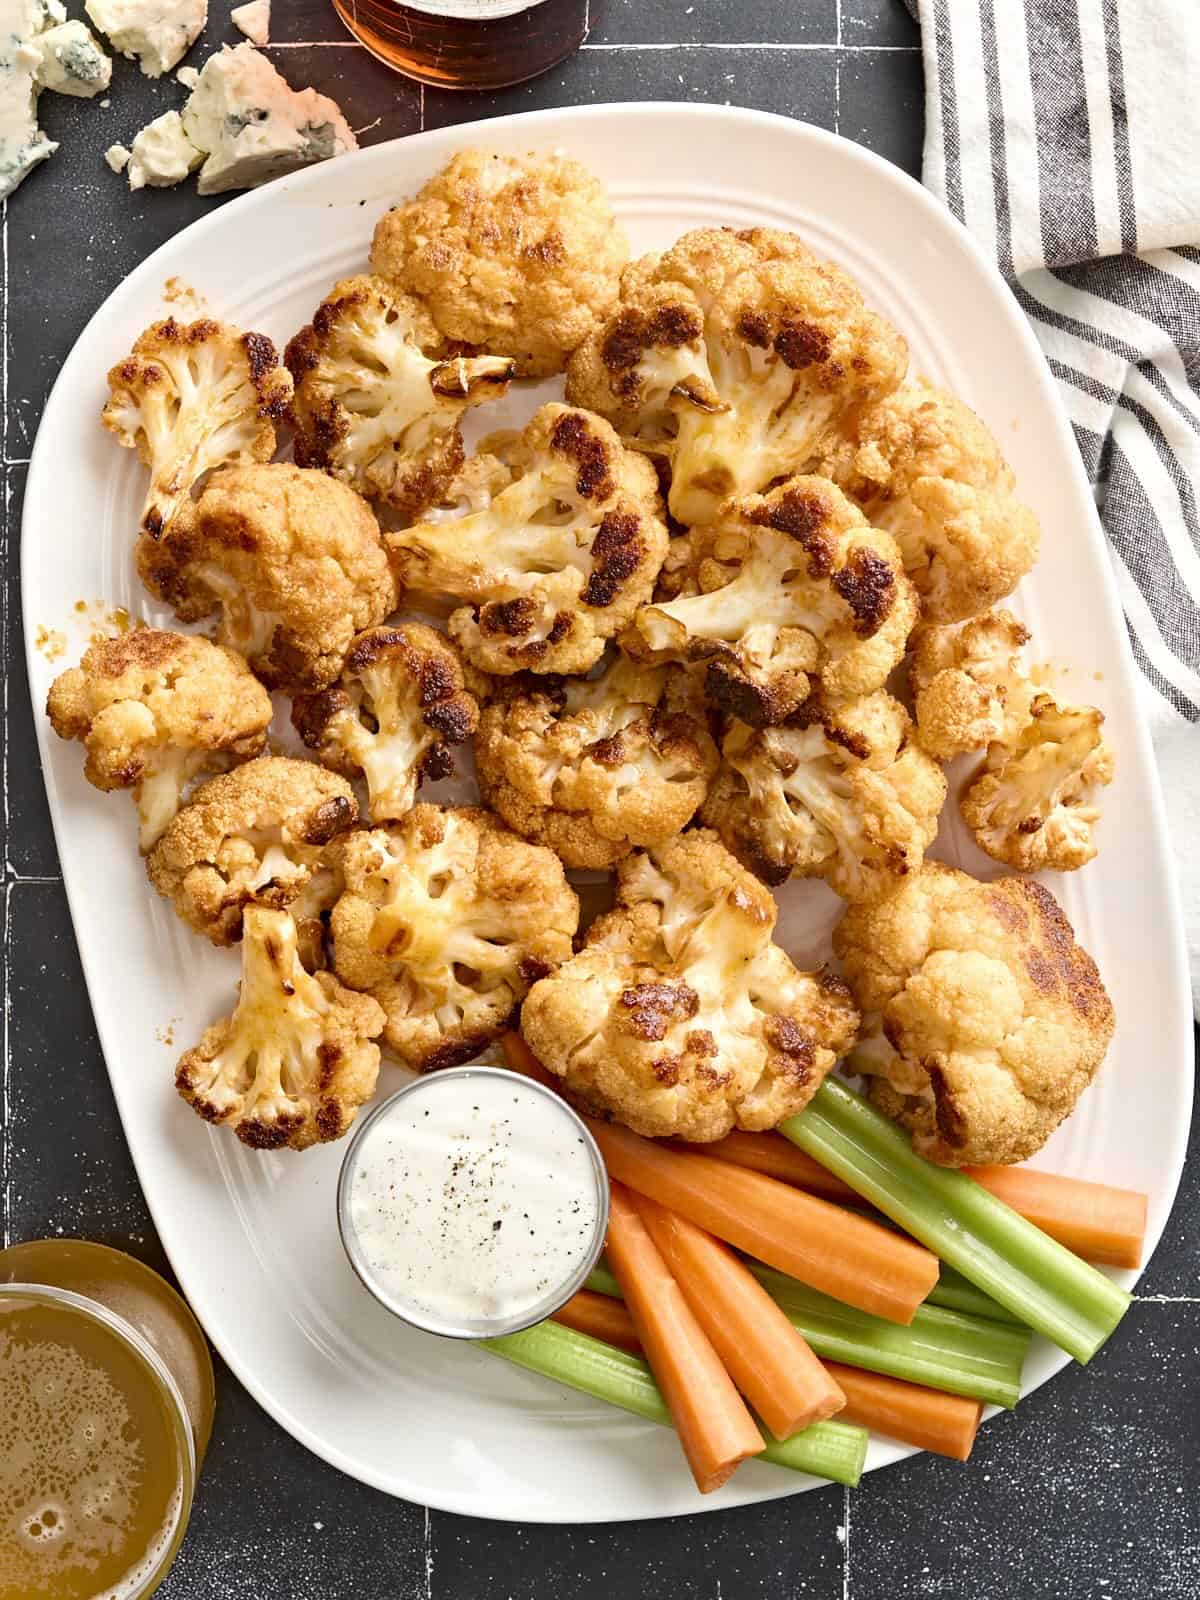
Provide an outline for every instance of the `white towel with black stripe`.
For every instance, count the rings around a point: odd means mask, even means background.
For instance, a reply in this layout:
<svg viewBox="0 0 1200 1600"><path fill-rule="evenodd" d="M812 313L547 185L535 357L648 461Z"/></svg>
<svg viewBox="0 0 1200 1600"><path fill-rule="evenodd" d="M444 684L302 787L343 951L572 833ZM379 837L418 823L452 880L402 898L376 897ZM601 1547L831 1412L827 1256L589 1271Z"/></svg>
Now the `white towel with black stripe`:
<svg viewBox="0 0 1200 1600"><path fill-rule="evenodd" d="M1106 530L1155 740L1183 892L1197 1010L1200 1015L1200 247L1200 0L907 0L919 12L926 77L926 132L922 178L994 256L1033 326L1061 389Z"/></svg>

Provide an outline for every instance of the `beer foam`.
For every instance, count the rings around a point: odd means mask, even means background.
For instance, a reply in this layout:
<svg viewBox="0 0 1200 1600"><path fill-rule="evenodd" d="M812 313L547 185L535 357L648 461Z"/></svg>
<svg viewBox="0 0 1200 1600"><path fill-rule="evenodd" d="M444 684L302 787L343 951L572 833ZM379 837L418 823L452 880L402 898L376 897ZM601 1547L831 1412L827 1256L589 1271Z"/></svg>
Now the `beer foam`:
<svg viewBox="0 0 1200 1600"><path fill-rule="evenodd" d="M98 1600L126 1600L138 1591L179 1521L180 1497L177 1490L150 1548L127 1552L131 1563L112 1584L113 1564L122 1558L126 1526L142 1492L145 1464L127 1401L104 1369L70 1344L47 1340L26 1343L0 1328L0 1594L50 1600L63 1594L64 1567L83 1579L94 1574L97 1586L86 1590Z"/></svg>

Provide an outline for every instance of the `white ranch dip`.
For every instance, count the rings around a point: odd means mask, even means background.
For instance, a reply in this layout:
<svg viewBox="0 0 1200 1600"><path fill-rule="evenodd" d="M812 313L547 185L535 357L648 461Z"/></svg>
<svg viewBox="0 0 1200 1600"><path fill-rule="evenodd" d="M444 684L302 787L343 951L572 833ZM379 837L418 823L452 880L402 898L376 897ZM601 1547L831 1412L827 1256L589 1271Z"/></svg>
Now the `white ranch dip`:
<svg viewBox="0 0 1200 1600"><path fill-rule="evenodd" d="M368 1288L398 1315L431 1331L480 1338L525 1326L548 1315L581 1285L602 1247L607 1208L602 1163L582 1123L556 1095L532 1082L499 1069L468 1068L432 1073L391 1098L367 1119L347 1152L339 1193L339 1219L350 1260Z"/></svg>

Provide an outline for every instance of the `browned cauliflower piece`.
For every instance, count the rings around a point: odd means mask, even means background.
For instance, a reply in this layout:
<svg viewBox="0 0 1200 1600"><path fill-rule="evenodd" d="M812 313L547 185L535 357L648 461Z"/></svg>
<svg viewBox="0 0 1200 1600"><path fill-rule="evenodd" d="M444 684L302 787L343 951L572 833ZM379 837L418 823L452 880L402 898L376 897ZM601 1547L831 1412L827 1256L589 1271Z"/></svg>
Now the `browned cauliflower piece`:
<svg viewBox="0 0 1200 1600"><path fill-rule="evenodd" d="M79 666L60 673L50 688L46 711L57 734L85 744L87 780L101 790L132 789L140 820L140 847L144 853L152 848L178 810L188 783L202 772L219 770L262 751L273 712L270 697L238 654L203 638L146 628L98 641L87 649Z"/></svg>
<svg viewBox="0 0 1200 1600"><path fill-rule="evenodd" d="M701 812L701 820L718 830L726 845L767 884L779 884L791 876L824 878L845 900L866 900L887 892L899 878L917 869L936 834L947 785L940 767L914 742L912 722L902 705L883 689L868 696L830 706L818 698L808 702L783 725L757 731L735 721L722 744L722 767Z"/></svg>
<svg viewBox="0 0 1200 1600"><path fill-rule="evenodd" d="M848 908L834 934L834 946L864 1017L865 1047L852 1058L853 1068L871 1074L871 1096L883 1111L911 1131L917 1152L944 1166L1018 1163L1035 1154L1073 1108L1103 1059L1114 1028L1113 1008L1093 961L1074 941L1073 930L1053 896L1038 883L1010 877L986 884L938 863L928 862L882 901Z"/></svg>
<svg viewBox="0 0 1200 1600"><path fill-rule="evenodd" d="M358 821L358 805L346 780L310 762L281 757L261 757L203 784L169 825L147 859L147 871L155 889L172 902L179 917L218 946L227 946L242 938L243 913L251 906L291 907L319 869L324 846Z"/></svg>
<svg viewBox="0 0 1200 1600"><path fill-rule="evenodd" d="M325 971L310 976L299 960L296 927L289 912L254 905L245 911L240 998L232 1014L206 1030L198 1046L184 1053L175 1072L178 1092L206 1122L228 1125L251 1149L270 1150L286 1147L298 1150L343 1136L376 1088L381 1050L372 1042L384 1028L384 1011L371 997L347 990Z"/></svg>
<svg viewBox="0 0 1200 1600"><path fill-rule="evenodd" d="M1027 721L1012 738L990 744L981 773L969 784L960 801L961 814L981 848L991 857L1021 871L1075 870L1093 859L1098 849L1095 833L1100 814L1095 791L1111 782L1114 772L1114 756L1102 733L1103 715L1095 706L1061 706L1049 693L1034 696Z"/></svg>
<svg viewBox="0 0 1200 1600"><path fill-rule="evenodd" d="M219 613L218 639L245 654L256 674L271 687L310 691L326 687L337 678L354 634L378 623L396 606L397 592L375 518L366 502L350 488L321 472L282 462L224 469L212 476L197 500L186 505L160 540L141 539L138 550L138 570L151 593L170 604L182 621L194 622Z"/></svg>
<svg viewBox="0 0 1200 1600"><path fill-rule="evenodd" d="M290 374L279 366L276 348L268 337L205 318L183 325L172 317L149 326L136 340L130 353L107 373L111 394L102 411L103 424L150 469L150 480L140 525L149 537L160 538L201 478L216 466L270 460L276 449L275 421L285 413L293 391Z"/></svg>
<svg viewBox="0 0 1200 1600"><path fill-rule="evenodd" d="M660 517L655 474L645 458L624 450L609 424L601 418L555 403L540 408L520 435L510 441L505 458L507 482L501 484L492 461L449 495L461 505L385 537L407 591L428 597L461 602L448 621L451 633L473 665L493 674L586 672L602 655L607 640L628 623L639 603L648 599L667 550L668 534Z"/></svg>
<svg viewBox="0 0 1200 1600"><path fill-rule="evenodd" d="M438 356L443 340L424 306L384 278L362 275L339 282L321 304L312 321L287 346L284 359L296 383L290 414L295 429L294 454L297 465L324 468L368 497L379 499L409 520L416 517L443 493L462 465L464 453L459 423L466 410L505 393L514 366L506 357Z"/></svg>
<svg viewBox="0 0 1200 1600"><path fill-rule="evenodd" d="M797 477L762 496L752 496L730 505L720 521L671 542L657 601L640 609L622 641L631 654L703 664L709 701L754 726L774 725L792 715L818 687L829 697L862 696L880 687L903 656L918 604L891 536L869 526L855 506L834 485L815 477Z"/></svg>
<svg viewBox="0 0 1200 1600"><path fill-rule="evenodd" d="M815 256L795 235L759 227L750 230L702 229L686 234L665 254L636 261L623 274L619 308L573 356L568 369L568 399L609 417L620 431L670 461L670 510L689 527L713 521L727 499L766 490L774 481L810 470L828 432L850 410L887 396L902 379L908 362L904 340L884 319L867 309L854 282L840 268Z"/></svg>
<svg viewBox="0 0 1200 1600"><path fill-rule="evenodd" d="M574 1099L613 1116L643 1135L712 1142L734 1129L764 1130L802 1109L854 1038L858 1017L844 984L829 972L801 973L771 937L778 912L772 895L706 830L693 830L647 852L630 855L618 865L616 907L592 924L582 952L532 988L522 1008L521 1029L532 1050Z"/></svg>
<svg viewBox="0 0 1200 1600"><path fill-rule="evenodd" d="M719 759L689 678L678 668L647 668L616 656L599 679L510 679L501 684L496 698L483 712L474 749L482 798L521 836L550 846L568 868L606 868L637 847L660 844L682 831L699 807Z"/></svg>
<svg viewBox="0 0 1200 1600"><path fill-rule="evenodd" d="M471 1060L509 1026L530 984L570 956L580 908L559 861L549 850L523 841L484 810L417 805L399 824L351 834L330 849L345 886L331 916L334 967L340 979L356 989L368 991L384 1006L386 1044L408 1066L422 1072Z"/></svg>
<svg viewBox="0 0 1200 1600"><path fill-rule="evenodd" d="M1014 738L1028 720L1034 689L1018 652L1030 639L1029 631L1008 611L994 610L958 626L929 627L918 630L911 660L910 674L920 741L930 753L943 760Z"/></svg>
<svg viewBox="0 0 1200 1600"><path fill-rule="evenodd" d="M411 199L388 212L377 225L371 251L371 268L425 301L440 331L448 338L515 358L519 376L544 378L562 370L567 357L614 305L628 248L599 181L581 165L558 152L515 156L478 149L462 150Z"/></svg>
<svg viewBox="0 0 1200 1600"><path fill-rule="evenodd" d="M1041 529L1033 511L1014 496L1014 477L989 430L973 412L951 394L923 382L913 382L849 419L844 437L832 441L817 471L834 478L862 507L870 523L893 534L901 548L905 567L920 593L923 619L931 623L948 623L976 615L1011 593L1037 560Z"/></svg>
<svg viewBox="0 0 1200 1600"><path fill-rule="evenodd" d="M412 810L419 782L447 777L455 770L450 748L472 735L479 721L478 703L466 687L462 664L454 646L437 630L417 622L366 630L352 641L341 678L329 689L296 698L291 718L306 745L328 764L352 777L362 772L368 784L370 817L376 821L397 820Z"/></svg>

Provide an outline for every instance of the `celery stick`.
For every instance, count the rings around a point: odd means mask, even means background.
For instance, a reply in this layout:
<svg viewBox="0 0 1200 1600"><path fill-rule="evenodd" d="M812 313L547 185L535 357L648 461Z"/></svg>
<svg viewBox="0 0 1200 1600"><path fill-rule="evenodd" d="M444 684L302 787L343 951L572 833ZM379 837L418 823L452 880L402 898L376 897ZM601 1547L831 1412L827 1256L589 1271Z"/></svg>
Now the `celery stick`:
<svg viewBox="0 0 1200 1600"><path fill-rule="evenodd" d="M602 1256L586 1280L584 1288L611 1298L623 1299L622 1292L616 1278L608 1267L606 1259Z"/></svg>
<svg viewBox="0 0 1200 1600"><path fill-rule="evenodd" d="M640 1358L548 1320L521 1332L481 1342L481 1347L513 1363L657 1423L672 1427L671 1415L647 1363ZM859 1482L869 1440L865 1429L850 1424L828 1421L814 1424L783 1442L764 1437L763 1460L853 1487Z"/></svg>
<svg viewBox="0 0 1200 1600"><path fill-rule="evenodd" d="M853 1308L757 1262L746 1263L819 1357L1005 1407L1013 1407L1019 1398L1022 1366L1031 1338L1029 1331L1011 1324L975 1318L927 1303L918 1308L910 1326L897 1324Z"/></svg>
<svg viewBox="0 0 1200 1600"><path fill-rule="evenodd" d="M778 1130L1014 1315L1085 1364L1116 1328L1130 1302L1130 1295L1009 1208L961 1172L933 1165L913 1152L908 1135L840 1081L827 1079L805 1111L781 1124Z"/></svg>
<svg viewBox="0 0 1200 1600"><path fill-rule="evenodd" d="M966 1291L997 1314L985 1319L928 1301L916 1311L912 1325L903 1326L858 1310L746 1257L744 1261L820 1357L1006 1407L1013 1406L1019 1396L1022 1366L1031 1338L1027 1329L1012 1322L998 1305L968 1286ZM623 1299L620 1287L602 1260L588 1286L611 1297Z"/></svg>
<svg viewBox="0 0 1200 1600"><path fill-rule="evenodd" d="M926 1303L961 1312L977 1317L982 1317L1005 1323L1022 1325L1003 1306L977 1288L952 1267L942 1261L938 1281L928 1296Z"/></svg>

